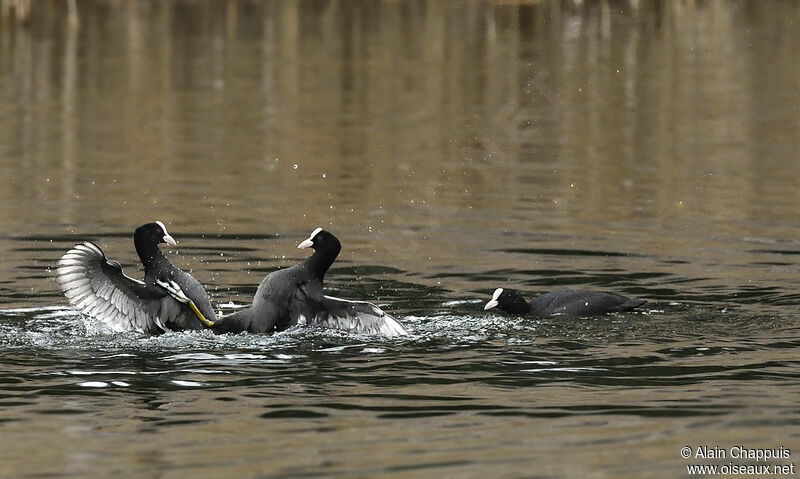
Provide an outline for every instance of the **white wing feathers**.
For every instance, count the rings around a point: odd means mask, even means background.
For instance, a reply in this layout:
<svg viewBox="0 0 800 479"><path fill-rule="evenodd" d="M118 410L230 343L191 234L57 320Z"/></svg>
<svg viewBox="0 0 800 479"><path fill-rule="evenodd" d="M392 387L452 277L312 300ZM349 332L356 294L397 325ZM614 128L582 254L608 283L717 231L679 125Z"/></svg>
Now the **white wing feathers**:
<svg viewBox="0 0 800 479"><path fill-rule="evenodd" d="M158 299L150 297L143 282L136 280L125 275L119 263L108 260L101 249L90 241L76 245L61 257L57 264L56 277L62 290L71 304L85 315L100 321L116 332L131 331L151 332L161 322L158 317L160 306Z"/></svg>
<svg viewBox="0 0 800 479"><path fill-rule="evenodd" d="M319 326L362 334L378 335L386 337L407 336L408 332L398 321L375 305L365 301L355 301L337 298L326 295L323 300L328 314L318 315L314 324Z"/></svg>

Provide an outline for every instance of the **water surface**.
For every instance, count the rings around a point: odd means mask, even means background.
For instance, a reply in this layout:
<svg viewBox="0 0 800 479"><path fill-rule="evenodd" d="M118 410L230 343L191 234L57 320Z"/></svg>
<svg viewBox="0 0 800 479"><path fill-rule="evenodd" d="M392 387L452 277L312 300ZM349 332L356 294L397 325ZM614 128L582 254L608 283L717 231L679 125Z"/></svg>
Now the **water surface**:
<svg viewBox="0 0 800 479"><path fill-rule="evenodd" d="M687 477L683 446L787 447L800 454L798 392L800 277L799 142L800 5L781 1L629 2L195 2L79 2L77 23L60 1L35 3L27 20L18 21L13 10L0 23L0 471L2 477L328 477ZM136 226L160 218L179 242L169 257L207 285L215 305L226 311L249 302L262 277L305 257L295 246L319 225L339 236L344 249L325 281L334 295L374 301L406 324L410 337L390 340L314 330L292 330L271 336L171 333L155 338L109 334L68 307L52 276L57 258L77 241L94 240L131 275L140 276L130 235ZM529 296L562 287L596 289L645 298L650 304L640 312L597 318L524 319L481 309L494 287L520 288Z"/></svg>

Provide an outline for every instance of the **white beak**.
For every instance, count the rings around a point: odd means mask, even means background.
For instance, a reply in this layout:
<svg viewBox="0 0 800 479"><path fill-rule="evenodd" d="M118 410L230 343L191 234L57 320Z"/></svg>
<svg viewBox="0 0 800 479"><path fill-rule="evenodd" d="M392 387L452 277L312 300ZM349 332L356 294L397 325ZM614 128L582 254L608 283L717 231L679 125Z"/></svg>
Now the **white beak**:
<svg viewBox="0 0 800 479"><path fill-rule="evenodd" d="M171 235L167 234L163 237L164 242L168 244L169 245L176 246L177 244L177 242Z"/></svg>
<svg viewBox="0 0 800 479"><path fill-rule="evenodd" d="M493 308L497 306L499 304L498 301L499 296L503 293L503 288L497 288L494 292L492 296L492 299L485 305L484 310L488 310Z"/></svg>
<svg viewBox="0 0 800 479"><path fill-rule="evenodd" d="M176 240L168 233L166 227L163 222L159 221L155 221L155 223L159 225L161 228L164 234L163 238L162 238L165 243L172 246L176 246L177 244Z"/></svg>
<svg viewBox="0 0 800 479"><path fill-rule="evenodd" d="M321 231L322 231L322 228L316 228L307 239L300 243L297 247L299 249L303 249L308 248L313 246L313 240L316 235Z"/></svg>

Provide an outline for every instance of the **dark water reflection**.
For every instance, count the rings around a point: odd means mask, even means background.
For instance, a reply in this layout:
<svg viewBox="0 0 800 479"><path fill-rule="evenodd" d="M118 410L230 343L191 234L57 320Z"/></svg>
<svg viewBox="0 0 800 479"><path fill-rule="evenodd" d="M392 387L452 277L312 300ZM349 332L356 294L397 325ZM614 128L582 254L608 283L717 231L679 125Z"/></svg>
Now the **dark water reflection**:
<svg viewBox="0 0 800 479"><path fill-rule="evenodd" d="M793 2L404 2L77 2L79 22L69 22L67 2L35 2L26 22L4 15L0 30L0 477L286 476L505 477L684 477L683 445L800 448L797 430L800 276L798 64L800 6ZM222 310L249 302L261 277L304 256L294 246L316 226L327 226L343 240L344 251L326 280L334 295L372 299L402 319L412 337L388 341L324 331L291 331L270 337L169 334L156 338L100 334L67 306L51 277L54 260L77 240L95 240L132 275L137 271L130 233L136 224L162 218L180 243L172 258L203 281ZM524 320L481 311L493 288L513 285L530 295L560 287L604 289L649 299L648 309L634 314L580 320Z"/></svg>

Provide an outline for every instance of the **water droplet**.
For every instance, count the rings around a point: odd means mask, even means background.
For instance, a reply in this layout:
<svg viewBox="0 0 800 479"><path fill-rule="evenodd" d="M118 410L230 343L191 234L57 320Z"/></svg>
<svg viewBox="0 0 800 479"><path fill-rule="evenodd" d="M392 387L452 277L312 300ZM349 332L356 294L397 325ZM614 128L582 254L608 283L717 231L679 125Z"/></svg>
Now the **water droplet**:
<svg viewBox="0 0 800 479"><path fill-rule="evenodd" d="M293 164L293 169L297 170L298 168L298 164Z"/></svg>

